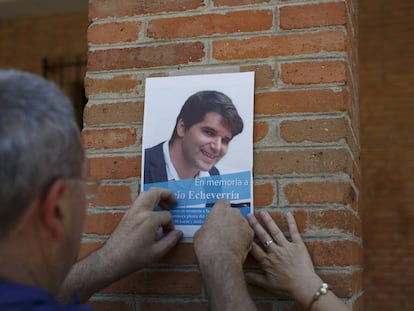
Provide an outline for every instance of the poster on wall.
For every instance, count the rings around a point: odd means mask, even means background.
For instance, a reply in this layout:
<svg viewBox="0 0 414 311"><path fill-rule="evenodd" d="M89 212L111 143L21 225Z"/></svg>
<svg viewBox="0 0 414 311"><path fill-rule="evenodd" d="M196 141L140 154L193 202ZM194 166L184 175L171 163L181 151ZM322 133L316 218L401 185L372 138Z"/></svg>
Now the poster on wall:
<svg viewBox="0 0 414 311"><path fill-rule="evenodd" d="M253 114L254 92L254 72L245 72L163 77L146 79L142 149L142 169L141 190L145 191L153 187L169 188L177 198L177 204L170 207L176 229L184 231L184 242L191 242L194 234L203 223L215 202L219 199L226 199L245 216L253 210L253 180L252 176L253 158Z"/></svg>

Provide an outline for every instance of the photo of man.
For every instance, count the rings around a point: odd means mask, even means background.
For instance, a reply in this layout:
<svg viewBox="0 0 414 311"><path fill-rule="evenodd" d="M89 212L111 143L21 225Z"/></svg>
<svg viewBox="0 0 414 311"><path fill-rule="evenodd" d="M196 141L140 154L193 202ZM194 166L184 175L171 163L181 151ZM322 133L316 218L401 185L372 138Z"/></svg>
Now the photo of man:
<svg viewBox="0 0 414 311"><path fill-rule="evenodd" d="M177 117L175 127L169 141L165 141L153 147L145 149L144 184L174 180L179 180L191 178L219 175L219 171L215 166L226 154L231 140L243 131L243 122L232 101L228 96L221 92L208 90L204 90L191 95L186 101Z"/></svg>
<svg viewBox="0 0 414 311"><path fill-rule="evenodd" d="M211 74L146 78L145 95L142 144L141 181L141 191L146 191L153 187L169 188L177 200L177 204L170 207L175 227L184 232L184 241L190 241L197 230L204 222L215 202L220 199L225 199L244 216L253 211L253 179L252 175L253 157L253 111L254 89L254 72Z"/></svg>

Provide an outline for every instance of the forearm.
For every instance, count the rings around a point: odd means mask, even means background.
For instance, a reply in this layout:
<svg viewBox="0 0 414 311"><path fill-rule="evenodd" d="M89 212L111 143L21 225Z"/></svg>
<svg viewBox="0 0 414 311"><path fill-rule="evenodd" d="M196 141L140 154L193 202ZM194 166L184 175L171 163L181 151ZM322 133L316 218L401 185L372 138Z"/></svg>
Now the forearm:
<svg viewBox="0 0 414 311"><path fill-rule="evenodd" d="M250 311L257 310L255 305L247 289L247 287L243 272L242 263L237 261L237 259L233 260L229 258L221 258L218 256L207 260L199 259L204 284L209 298L210 310L215 311L230 311L239 310Z"/></svg>
<svg viewBox="0 0 414 311"><path fill-rule="evenodd" d="M101 290L119 278L121 273L117 268L116 265L110 265L105 255L105 251L101 248L82 260L75 263L69 272L59 291L57 297L60 302L65 303L69 302L74 294L79 294L81 302L85 302L95 293Z"/></svg>

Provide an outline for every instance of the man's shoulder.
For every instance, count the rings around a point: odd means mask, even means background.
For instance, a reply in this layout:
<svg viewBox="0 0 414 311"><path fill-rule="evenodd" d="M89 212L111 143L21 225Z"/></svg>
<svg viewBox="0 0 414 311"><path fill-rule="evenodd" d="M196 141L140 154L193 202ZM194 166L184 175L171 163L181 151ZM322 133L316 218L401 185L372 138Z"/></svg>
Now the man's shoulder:
<svg viewBox="0 0 414 311"><path fill-rule="evenodd" d="M167 180L167 174L165 166L166 166L163 150L163 144L166 142L162 142L152 147L145 149L144 164L144 184L158 182L162 182Z"/></svg>
<svg viewBox="0 0 414 311"><path fill-rule="evenodd" d="M162 142L157 145L145 149L145 162L148 166L151 162L151 165L159 165L159 163L161 163L165 165L164 159L163 146L164 142Z"/></svg>
<svg viewBox="0 0 414 311"><path fill-rule="evenodd" d="M161 150L162 152L163 146L163 145L165 142L165 141L158 144L151 147L146 148L145 151L146 152L152 152Z"/></svg>
<svg viewBox="0 0 414 311"><path fill-rule="evenodd" d="M28 286L12 283L0 282L0 311L52 311L94 311L91 306L82 305L76 302L66 306L61 305L52 295L40 289Z"/></svg>

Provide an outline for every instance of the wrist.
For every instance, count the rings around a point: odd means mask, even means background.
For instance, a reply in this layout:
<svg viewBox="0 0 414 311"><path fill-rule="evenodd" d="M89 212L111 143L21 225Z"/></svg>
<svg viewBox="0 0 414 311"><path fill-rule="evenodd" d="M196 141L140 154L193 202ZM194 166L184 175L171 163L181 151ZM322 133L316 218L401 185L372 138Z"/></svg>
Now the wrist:
<svg viewBox="0 0 414 311"><path fill-rule="evenodd" d="M256 310L248 292L243 270L243 262L236 256L227 256L220 254L216 256L212 255L198 260L206 292L209 298L210 310L220 310L224 311L233 310Z"/></svg>
<svg viewBox="0 0 414 311"><path fill-rule="evenodd" d="M294 287L291 294L293 298L306 308L310 305L309 304L312 300L315 294L318 290L323 282L321 278L315 273L315 274L308 277L302 279L301 283Z"/></svg>
<svg viewBox="0 0 414 311"><path fill-rule="evenodd" d="M122 263L123 258L121 257L119 252L113 247L111 243L105 243L101 248L97 250L94 254L97 258L96 262L100 263L96 265L99 266L99 271L106 271L107 277L110 279L117 279L123 276L129 272L124 270L126 269Z"/></svg>
<svg viewBox="0 0 414 311"><path fill-rule="evenodd" d="M328 284L326 283L322 283L321 285L315 293L312 298L306 310L309 311L311 311L314 304L315 303L323 296L327 294L330 289Z"/></svg>

